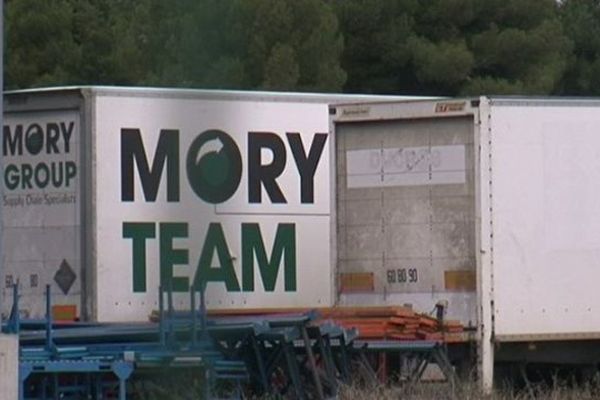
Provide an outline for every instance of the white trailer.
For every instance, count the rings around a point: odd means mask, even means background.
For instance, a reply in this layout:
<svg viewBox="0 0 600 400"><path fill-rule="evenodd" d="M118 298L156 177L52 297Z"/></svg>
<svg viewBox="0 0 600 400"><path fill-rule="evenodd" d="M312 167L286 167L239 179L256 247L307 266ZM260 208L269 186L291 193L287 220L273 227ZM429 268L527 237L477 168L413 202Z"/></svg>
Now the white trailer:
<svg viewBox="0 0 600 400"><path fill-rule="evenodd" d="M335 224L338 282L342 282L338 304L411 304L423 309L441 301L448 304L448 315L478 328L479 365L485 389L491 388L494 362L567 363L592 366L599 364L598 340L600 336L600 290L600 200L600 100L501 98L477 98L402 103L354 104L332 107L331 126L336 173L332 178L336 186Z"/></svg>
<svg viewBox="0 0 600 400"><path fill-rule="evenodd" d="M75 87L6 93L3 144L2 310L9 311L12 284L19 281L22 311L35 318L44 315L44 285L51 284L56 312L90 321L142 321L158 306L158 285L172 287L177 306L186 307L190 285L207 282L207 301L210 308L277 308L346 305L412 305L415 310L429 312L438 302L448 306L446 318L459 320L476 331L484 387L491 387L494 363L534 362L596 365L600 359L600 323L595 265L600 256L600 203L595 200L595 184L600 179L599 101L583 100L491 98L414 101L380 97L89 87Z"/></svg>
<svg viewBox="0 0 600 400"><path fill-rule="evenodd" d="M44 316L44 285L51 284L54 310L65 318L101 321L143 321L158 307L158 287L174 289L176 306L186 305L190 286L207 281L206 303L212 308L260 307L264 308L329 306L334 304L330 222L331 207L329 105L341 101L373 101L392 97L130 88L74 87L10 92L5 95L5 116L3 132L3 180L2 289L3 313L8 311L11 301L11 285L19 281L22 311L31 317Z"/></svg>

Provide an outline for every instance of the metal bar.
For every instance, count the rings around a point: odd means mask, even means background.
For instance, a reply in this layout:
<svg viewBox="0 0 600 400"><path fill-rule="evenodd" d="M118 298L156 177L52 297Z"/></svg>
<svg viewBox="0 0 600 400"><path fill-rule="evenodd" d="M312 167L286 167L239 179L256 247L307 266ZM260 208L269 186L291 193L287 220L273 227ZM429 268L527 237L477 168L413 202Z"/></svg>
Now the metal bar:
<svg viewBox="0 0 600 400"><path fill-rule="evenodd" d="M46 400L47 398L46 393L47 395L48 382L48 378L44 376L41 387L42 393L40 398L42 399L40 400Z"/></svg>
<svg viewBox="0 0 600 400"><path fill-rule="evenodd" d="M36 399L40 400L44 400L46 399L44 391L45 387L45 377L41 379L36 391L37 395Z"/></svg>
<svg viewBox="0 0 600 400"><path fill-rule="evenodd" d="M388 377L387 364L387 353L384 351L382 351L378 353L378 369L379 379L381 383L383 383L387 382Z"/></svg>
<svg viewBox="0 0 600 400"><path fill-rule="evenodd" d="M285 356L289 374L292 380L297 399L305 399L305 395L300 377L300 374L297 361L294 350L292 345L288 343L283 343L283 352Z"/></svg>
<svg viewBox="0 0 600 400"><path fill-rule="evenodd" d="M260 382L263 387L263 391L264 390L266 394L269 390L269 388L266 371L265 364L262 353L255 335L251 334L249 337L250 345L256 359L258 370L259 370Z"/></svg>
<svg viewBox="0 0 600 400"><path fill-rule="evenodd" d="M377 374L373 369L363 349L359 349L358 353L360 364L365 372L366 375L365 378L368 382L366 383L370 386L375 386L378 382Z"/></svg>
<svg viewBox="0 0 600 400"><path fill-rule="evenodd" d="M345 383L349 383L350 375L349 363L348 350L348 345L343 335L339 339L339 345L338 349L339 359L339 370L341 374L342 379Z"/></svg>
<svg viewBox="0 0 600 400"><path fill-rule="evenodd" d="M122 378L119 378L119 400L126 400L126 380Z"/></svg>
<svg viewBox="0 0 600 400"><path fill-rule="evenodd" d="M86 398L90 399L92 395L93 388L92 379L92 374L88 372L88 373L85 374L85 388Z"/></svg>
<svg viewBox="0 0 600 400"><path fill-rule="evenodd" d="M332 389L334 395L337 394L338 387L337 382L335 363L333 357L330 344L329 336L325 335L324 337L319 335L318 340L322 357L325 364L326 371L329 378Z"/></svg>
<svg viewBox="0 0 600 400"><path fill-rule="evenodd" d="M197 342L197 322L196 307L195 294L196 296L195 290L195 286L191 284L190 291L190 303L192 323L192 346L196 348Z"/></svg>
<svg viewBox="0 0 600 400"><path fill-rule="evenodd" d="M19 334L20 330L20 323L19 300L19 289L18 291L19 285L18 280L13 286L13 305L11 311L11 315L12 333Z"/></svg>
<svg viewBox="0 0 600 400"><path fill-rule="evenodd" d="M175 343L175 336L173 320L174 315L173 300L173 284L171 278L168 283L167 298L167 306L168 310L167 311L168 315L167 320L168 326L167 324L168 335L167 342L169 346L173 346Z"/></svg>
<svg viewBox="0 0 600 400"><path fill-rule="evenodd" d="M18 392L19 400L24 400L24 386L26 378L23 378L22 375L21 371L20 371Z"/></svg>
<svg viewBox="0 0 600 400"><path fill-rule="evenodd" d="M46 350L51 353L54 349L53 342L52 323L51 300L51 290L50 285L46 285Z"/></svg>
<svg viewBox="0 0 600 400"><path fill-rule="evenodd" d="M96 395L95 399L97 400L102 399L102 383L100 377L99 377L96 375L94 375L94 381L95 395Z"/></svg>
<svg viewBox="0 0 600 400"><path fill-rule="evenodd" d="M60 396L59 389L58 376L59 375L55 373L51 376L53 376L53 392L54 400L59 400Z"/></svg>
<svg viewBox="0 0 600 400"><path fill-rule="evenodd" d="M4 70L4 45L5 41L4 32L4 0L0 4L0 91L1 95L0 108L0 126L4 126ZM0 229L0 250L2 253L2 257L0 257L0 276L5 277L4 255L4 211L3 207L0 207L0 220L2 223L3 229ZM4 177L4 165L3 158L0 158L0 175ZM0 185L0 194L3 199L4 197L4 185ZM0 297L0 310L2 309L1 296ZM2 146L3 153L4 155L4 142L0 146ZM2 318L0 315L0 327L2 323Z"/></svg>
<svg viewBox="0 0 600 400"><path fill-rule="evenodd" d="M428 365L430 360L430 355L428 354L429 355L424 355L418 356L418 362L417 367L414 372L412 381L413 380L415 382L420 380Z"/></svg>
<svg viewBox="0 0 600 400"><path fill-rule="evenodd" d="M165 328L164 323L165 325L164 316L164 309L163 288L161 284L159 287L159 335L160 343L162 346L166 346Z"/></svg>
<svg viewBox="0 0 600 400"><path fill-rule="evenodd" d="M310 365L310 367L313 378L317 392L318 398L322 400L324 399L324 394L323 389L317 369L315 358L312 349L311 345L310 340L307 333L306 326L302 325L299 329L304 343L305 349Z"/></svg>
<svg viewBox="0 0 600 400"><path fill-rule="evenodd" d="M433 356L434 361L435 361L453 387L455 382L455 373L451 363L446 354L445 348L440 346L439 348L434 351Z"/></svg>
<svg viewBox="0 0 600 400"><path fill-rule="evenodd" d="M267 361L267 376L271 375L274 370L274 368L282 355L284 351L284 347L283 344L282 344L273 349L273 350Z"/></svg>
<svg viewBox="0 0 600 400"><path fill-rule="evenodd" d="M132 363L122 362L114 362L111 367L114 374L118 377L119 383L119 400L126 400L126 382L129 377L133 371L134 367Z"/></svg>
<svg viewBox="0 0 600 400"><path fill-rule="evenodd" d="M213 393L213 388L214 384L213 375L208 367L204 369L204 398L206 399L210 399L212 398L211 394Z"/></svg>
<svg viewBox="0 0 600 400"><path fill-rule="evenodd" d="M207 314L205 298L206 283L201 281L200 286L200 307L201 327L203 335L206 335L206 324Z"/></svg>
<svg viewBox="0 0 600 400"><path fill-rule="evenodd" d="M331 354L328 350L325 340L328 336L326 328L321 329L320 327L314 326L306 329L310 339L311 337L315 342L313 348L313 354L320 354L320 359L324 366L326 379L326 383L328 383L333 395L337 389L336 375L334 362Z"/></svg>

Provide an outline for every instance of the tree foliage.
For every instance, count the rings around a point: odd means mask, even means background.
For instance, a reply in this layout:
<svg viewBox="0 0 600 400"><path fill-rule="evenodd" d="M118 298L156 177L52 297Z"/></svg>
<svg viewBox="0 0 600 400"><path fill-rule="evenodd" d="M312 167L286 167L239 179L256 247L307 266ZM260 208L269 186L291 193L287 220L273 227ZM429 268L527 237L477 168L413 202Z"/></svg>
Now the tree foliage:
<svg viewBox="0 0 600 400"><path fill-rule="evenodd" d="M447 95L504 94L600 94L600 0L388 0L171 0L55 0L47 3L30 0L11 0L6 3L5 85L9 88L78 84L146 85L234 89Z"/></svg>
<svg viewBox="0 0 600 400"><path fill-rule="evenodd" d="M348 87L367 92L371 87L380 92L440 94L476 94L486 92L551 94L564 74L572 45L564 34L558 15L558 8L554 0L490 0L483 2L476 0L432 0L425 2L406 0L380 0L373 3L367 0L338 0L336 4L347 46L343 64L349 74ZM373 4L367 12L361 15L359 11Z"/></svg>
<svg viewBox="0 0 600 400"><path fill-rule="evenodd" d="M333 9L322 0L177 0L169 2L158 0L60 0L40 4L32 0L11 0L7 7L7 85L11 88L56 84L82 83L164 85L185 87L341 91L346 78L339 61L343 47L343 41Z"/></svg>
<svg viewBox="0 0 600 400"><path fill-rule="evenodd" d="M79 51L73 34L74 22L73 6L66 0L39 3L34 0L24 0L9 3L7 14L7 27L9 34L7 52L12 57L7 57L10 85L16 87L43 85L68 82L75 71L74 65L79 63ZM37 12L30 11L37 8Z"/></svg>
<svg viewBox="0 0 600 400"><path fill-rule="evenodd" d="M562 3L561 12L561 19L565 32L574 45L574 52L567 60L567 69L563 80L561 89L563 93L571 95L600 95L600 0L568 0Z"/></svg>

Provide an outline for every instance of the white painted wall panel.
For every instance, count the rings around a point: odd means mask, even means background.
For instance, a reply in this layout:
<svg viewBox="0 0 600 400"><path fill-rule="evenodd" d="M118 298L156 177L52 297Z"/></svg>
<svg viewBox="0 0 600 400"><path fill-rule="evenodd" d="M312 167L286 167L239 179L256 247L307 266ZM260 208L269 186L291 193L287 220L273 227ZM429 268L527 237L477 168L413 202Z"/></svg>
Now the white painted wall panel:
<svg viewBox="0 0 600 400"><path fill-rule="evenodd" d="M580 334L600 331L600 292L597 287L600 276L600 206L598 186L600 179L600 115L596 107L570 106L568 102L561 105L520 105L500 104L491 108L492 139L493 275L495 315L495 333L500 340L509 340L517 335L553 335Z"/></svg>
<svg viewBox="0 0 600 400"><path fill-rule="evenodd" d="M330 258L330 162L329 139L325 144L314 174L314 197L312 202L301 202L301 181L286 133L299 133L307 155L316 134L328 134L327 104L256 101L229 101L159 98L101 96L96 99L95 145L97 162L95 173L97 208L96 220L97 232L97 318L102 321L117 320L123 321L146 320L149 313L158 307L158 297L160 254L159 223L171 222L188 224L188 236L174 239L173 247L187 251L189 260L174 267L175 275L194 280L210 223L221 224L237 280L242 286L242 224L254 223L259 225L267 256L271 260L276 231L280 224L293 224L295 232L295 260L297 289L289 291L284 289L284 261L278 264L279 272L274 291L265 290L254 256L254 291L231 291L221 282L208 282L206 297L209 308L268 308L328 306L332 304ZM137 169L135 175L135 201L121 201L120 135L123 128L140 128L149 161L153 159L161 128L179 131L179 202L166 202L166 174L164 170L156 201L145 201ZM242 159L242 173L239 186L231 198L217 204L211 204L198 197L191 188L186 171L186 156L194 138L209 129L220 129L235 141ZM286 199L286 203L273 203L262 186L262 202L250 203L248 193L249 167L248 144L250 132L269 132L277 136L284 146L285 166L276 181ZM132 240L123 236L124 222L148 222L156 225L156 237L146 241L146 291L133 292ZM175 293L176 307L187 307L189 293ZM269 165L273 159L272 151L263 150L262 165ZM210 268L222 268L221 262L214 252L210 264Z"/></svg>

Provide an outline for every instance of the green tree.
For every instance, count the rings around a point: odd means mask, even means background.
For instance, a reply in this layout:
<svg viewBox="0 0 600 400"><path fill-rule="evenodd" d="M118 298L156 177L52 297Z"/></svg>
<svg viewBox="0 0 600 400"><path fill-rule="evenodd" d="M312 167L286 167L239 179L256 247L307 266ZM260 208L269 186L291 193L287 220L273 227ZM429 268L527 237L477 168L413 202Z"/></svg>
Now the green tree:
<svg viewBox="0 0 600 400"><path fill-rule="evenodd" d="M328 3L320 0L175 0L168 2L161 0L59 0L41 3L31 0L10 0L7 9L8 52L7 61L7 85L12 88L46 85L85 84L110 84L313 91L340 91L347 77L339 64L343 44L336 17Z"/></svg>
<svg viewBox="0 0 600 400"><path fill-rule="evenodd" d="M240 26L239 13L242 3L237 1L201 0L197 1L182 1L174 24L164 31L170 35L169 39L165 36L162 40L169 40L170 44L168 59L163 60L163 66L155 77L161 82L167 82L172 86L215 88L242 88L245 83L245 73L243 65L243 55L244 43L247 39L243 37Z"/></svg>
<svg viewBox="0 0 600 400"><path fill-rule="evenodd" d="M561 3L561 20L565 33L573 43L573 55L568 60L568 67L562 83L561 93L571 95L600 95L600 0L566 0Z"/></svg>
<svg viewBox="0 0 600 400"><path fill-rule="evenodd" d="M71 0L71 5L73 12L73 23L71 33L72 39L77 47L78 58L70 61L74 67L69 83L78 83L85 84L91 82L98 84L109 84L114 83L115 69L112 59L113 44L115 40L113 32L110 28L111 6L112 2L108 0Z"/></svg>
<svg viewBox="0 0 600 400"><path fill-rule="evenodd" d="M182 38L178 45L174 64L182 73L185 81L204 87L286 90L309 90L340 91L345 80L345 73L341 68L339 60L343 46L335 15L329 6L321 0L234 0L225 2L217 0L200 0L182 20Z"/></svg>
<svg viewBox="0 0 600 400"><path fill-rule="evenodd" d="M567 67L567 61L571 52L571 43L563 32L558 16L555 3L551 0L534 2L510 0L498 9L496 21L490 21L489 26L471 37L471 47L476 61L474 78L462 89L466 93L476 93L545 94L556 93Z"/></svg>
<svg viewBox="0 0 600 400"><path fill-rule="evenodd" d="M400 93L404 91L411 92L417 86L412 84L415 80L409 65L411 54L409 43L409 39L414 36L415 14L418 8L418 2L414 0L335 0L334 5L345 41L342 57L342 66L348 74L348 79L345 87L346 91L361 93Z"/></svg>
<svg viewBox="0 0 600 400"><path fill-rule="evenodd" d="M107 0L110 4L109 21L107 34L114 39L110 55L110 64L113 68L112 77L113 83L135 85L145 85L170 86L185 85L183 73L176 65L177 61L177 50L182 34L180 25L183 18L188 13L194 2L190 0L177 0L166 2L159 0Z"/></svg>
<svg viewBox="0 0 600 400"><path fill-rule="evenodd" d="M74 84L110 84L308 91L346 91L350 92L445 95L491 93L532 94L594 94L600 91L600 0L428 0L172 0L58 0L42 3L32 0L10 0L6 6L7 30L6 83L9 88Z"/></svg>
<svg viewBox="0 0 600 400"><path fill-rule="evenodd" d="M347 43L342 63L348 74L347 89L351 91L447 95L488 93L547 94L556 92L566 69L572 43L564 34L558 15L559 8L555 0L432 0L425 2L406 0L336 0L336 10Z"/></svg>
<svg viewBox="0 0 600 400"><path fill-rule="evenodd" d="M54 84L66 84L71 82L71 78L76 72L76 66L79 65L80 55L77 44L74 39L72 34L74 26L74 8L69 0L58 0L50 2L40 2L33 0L7 1L6 12L7 27L6 66L6 78L5 87L10 88L16 88Z"/></svg>
<svg viewBox="0 0 600 400"><path fill-rule="evenodd" d="M342 39L338 31L338 23L333 11L327 3L320 0L251 0L247 2L253 6L246 9L247 15L251 15L253 22L247 35L250 39L248 47L248 58L253 64L248 66L251 72L250 79L256 87L280 89L340 91L346 78L339 61L343 47Z"/></svg>

